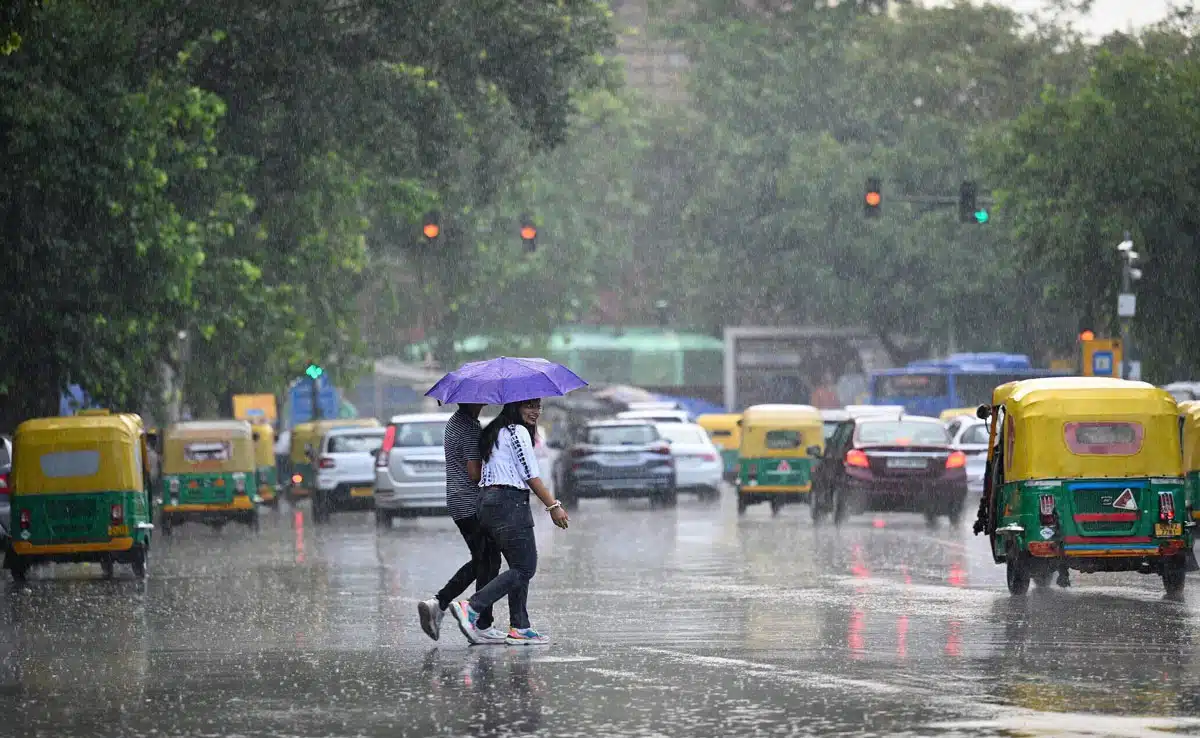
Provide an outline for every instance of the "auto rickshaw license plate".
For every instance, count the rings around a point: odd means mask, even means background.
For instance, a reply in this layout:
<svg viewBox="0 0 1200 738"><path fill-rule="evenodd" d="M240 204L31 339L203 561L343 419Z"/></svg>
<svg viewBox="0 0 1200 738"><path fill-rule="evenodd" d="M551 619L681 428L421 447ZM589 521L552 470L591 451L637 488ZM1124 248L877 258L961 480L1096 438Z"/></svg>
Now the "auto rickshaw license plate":
<svg viewBox="0 0 1200 738"><path fill-rule="evenodd" d="M1169 523L1167 524L1155 524L1155 536L1160 537L1177 537L1182 535L1182 523Z"/></svg>
<svg viewBox="0 0 1200 738"><path fill-rule="evenodd" d="M108 534L110 537L123 536L128 535L128 527L125 525L118 525L108 527Z"/></svg>
<svg viewBox="0 0 1200 738"><path fill-rule="evenodd" d="M373 495L373 487L356 487L351 489L351 497L368 497Z"/></svg>

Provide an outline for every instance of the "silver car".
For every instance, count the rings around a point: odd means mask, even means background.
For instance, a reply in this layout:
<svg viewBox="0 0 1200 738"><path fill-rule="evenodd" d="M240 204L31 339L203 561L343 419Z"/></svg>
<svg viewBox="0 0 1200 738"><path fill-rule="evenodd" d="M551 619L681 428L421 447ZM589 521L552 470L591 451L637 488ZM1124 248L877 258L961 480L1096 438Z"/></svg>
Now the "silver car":
<svg viewBox="0 0 1200 738"><path fill-rule="evenodd" d="M952 444L955 449L963 451L967 458L966 468L968 485L968 491L975 494L982 494L986 463L989 428L985 421L965 416L947 424L952 436Z"/></svg>
<svg viewBox="0 0 1200 738"><path fill-rule="evenodd" d="M386 428L383 444L376 456L374 494L376 521L382 525L388 525L396 517L438 516L447 514L445 488L446 480L443 444L445 428L452 413L405 414L393 417Z"/></svg>

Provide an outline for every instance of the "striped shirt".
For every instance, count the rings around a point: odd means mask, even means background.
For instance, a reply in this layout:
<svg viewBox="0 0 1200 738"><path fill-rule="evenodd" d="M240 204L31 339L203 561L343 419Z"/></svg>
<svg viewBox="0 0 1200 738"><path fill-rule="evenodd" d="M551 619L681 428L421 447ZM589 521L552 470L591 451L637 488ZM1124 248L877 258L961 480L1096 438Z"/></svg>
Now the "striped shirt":
<svg viewBox="0 0 1200 738"><path fill-rule="evenodd" d="M447 422L444 435L444 452L446 472L446 496L448 512L455 521L472 517L477 513L479 493L478 488L471 480L467 470L467 461L481 461L479 441L482 430L479 420L459 408Z"/></svg>
<svg viewBox="0 0 1200 738"><path fill-rule="evenodd" d="M489 459L484 462L480 487L502 485L530 491L527 480L540 476L540 470L532 441L528 429L520 425L511 425L501 430Z"/></svg>

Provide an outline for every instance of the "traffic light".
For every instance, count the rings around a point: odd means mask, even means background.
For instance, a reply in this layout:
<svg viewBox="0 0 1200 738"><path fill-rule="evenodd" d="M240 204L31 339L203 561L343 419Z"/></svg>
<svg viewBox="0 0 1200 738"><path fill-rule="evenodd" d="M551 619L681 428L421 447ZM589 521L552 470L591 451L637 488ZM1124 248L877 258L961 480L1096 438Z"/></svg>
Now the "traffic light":
<svg viewBox="0 0 1200 738"><path fill-rule="evenodd" d="M864 215L868 218L875 218L879 216L881 208L882 200L880 178L872 177L867 179L865 188L864 203Z"/></svg>
<svg viewBox="0 0 1200 738"><path fill-rule="evenodd" d="M983 225L989 222L990 214L986 207L978 204L976 183L965 181L960 187L959 210L960 222Z"/></svg>
<svg viewBox="0 0 1200 738"><path fill-rule="evenodd" d="M1079 338L1080 342L1090 342L1095 340L1095 335L1093 331L1088 329L1080 331Z"/></svg>
<svg viewBox="0 0 1200 738"><path fill-rule="evenodd" d="M523 213L520 217L520 235L527 251L532 252L536 250L536 245L537 229L531 216Z"/></svg>
<svg viewBox="0 0 1200 738"><path fill-rule="evenodd" d="M440 213L433 211L425 214L423 219L422 232L427 242L435 241L440 236Z"/></svg>
<svg viewBox="0 0 1200 738"><path fill-rule="evenodd" d="M311 379L316 380L323 375L324 371L322 367L314 363L310 363L305 371L305 375Z"/></svg>

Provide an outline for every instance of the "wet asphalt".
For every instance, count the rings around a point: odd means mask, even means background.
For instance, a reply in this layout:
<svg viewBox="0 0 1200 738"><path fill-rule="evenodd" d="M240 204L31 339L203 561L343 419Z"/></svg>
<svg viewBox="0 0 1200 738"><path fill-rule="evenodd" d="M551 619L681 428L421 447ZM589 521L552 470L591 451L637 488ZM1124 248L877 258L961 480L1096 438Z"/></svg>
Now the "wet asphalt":
<svg viewBox="0 0 1200 738"><path fill-rule="evenodd" d="M149 580L139 583L121 566L115 581L104 581L97 566L65 565L37 570L26 588L0 588L0 736L486 736L1067 735L1160 736L1166 733L1200 734L1200 576L1193 575L1183 601L1165 599L1158 578L1135 575L1074 575L1074 586L1011 599L984 543L964 526L929 529L917 515L859 516L840 529L812 527L806 506L788 507L776 518L761 504L739 520L729 488L717 505L684 497L676 510L652 510L643 502L584 501L565 532L538 518L540 568L531 588L530 609L534 625L555 639L550 647L468 646L448 616L437 644L420 632L415 609L463 561L466 549L449 519L397 520L390 530L378 530L367 513L341 513L329 525L314 526L307 504L266 512L261 532L187 526L155 544Z"/></svg>

